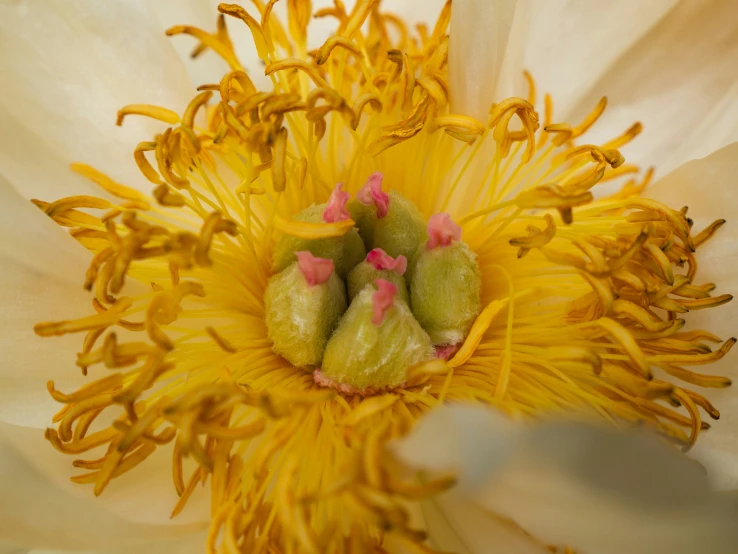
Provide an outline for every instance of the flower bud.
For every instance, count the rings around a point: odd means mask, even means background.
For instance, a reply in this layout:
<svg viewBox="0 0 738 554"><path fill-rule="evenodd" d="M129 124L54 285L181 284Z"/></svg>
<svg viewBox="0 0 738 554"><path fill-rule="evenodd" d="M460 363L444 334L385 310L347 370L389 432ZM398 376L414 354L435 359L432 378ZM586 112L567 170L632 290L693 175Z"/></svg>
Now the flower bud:
<svg viewBox="0 0 738 554"><path fill-rule="evenodd" d="M426 231L426 222L414 204L395 191L390 191L389 196L389 206L386 216L378 220L374 230L372 248L381 248L389 255L395 257L403 255L408 261L412 261L412 257L420 245L428 239Z"/></svg>
<svg viewBox="0 0 738 554"><path fill-rule="evenodd" d="M415 258L415 264L411 282L411 304L413 312L418 321L429 335L434 345L453 345L463 341L481 310L481 278L476 256L466 244L460 241L462 231L450 218L447 214L437 214L431 217L428 227L429 241L418 249Z"/></svg>
<svg viewBox="0 0 738 554"><path fill-rule="evenodd" d="M294 261L294 253L303 250L310 251L314 256L333 260L338 277L345 278L349 271L364 259L367 251L356 227L343 236L320 239L307 239L285 235L278 240L274 250L272 266L272 271L276 273L281 271ZM349 195L341 190L343 184L338 184L334 190L328 202L308 207L295 216L295 220L313 223L333 223L351 218L346 207Z"/></svg>
<svg viewBox="0 0 738 554"><path fill-rule="evenodd" d="M409 304L409 296L407 286L403 277L408 263L404 256L399 256L395 259L388 255L382 249L374 249L368 254L366 259L352 269L347 278L347 283L349 302L367 285L374 282L378 279L383 279L394 284L397 288L398 298Z"/></svg>
<svg viewBox="0 0 738 554"><path fill-rule="evenodd" d="M368 285L356 296L341 320L336 330L328 342L320 371L316 377L323 384L329 384L346 392L366 393L376 392L404 385L407 368L422 361L433 358L435 354L429 338L415 319L406 304L397 298L397 287L388 281L379 278L374 285Z"/></svg>
<svg viewBox="0 0 738 554"><path fill-rule="evenodd" d="M314 257L309 251L295 252L298 259L281 272L270 278L265 293L265 314L268 336L272 342L274 352L282 356L295 366L305 367L320 365L329 338L347 307L345 288L344 284L335 274L332 260Z"/></svg>
<svg viewBox="0 0 738 554"><path fill-rule="evenodd" d="M356 199L349 202L348 208L352 218L355 222L361 236L367 248L371 248L374 238L374 230L379 219L383 218L387 213L389 206L389 196L382 189L383 174L379 172L375 172L370 176L365 184L356 194Z"/></svg>

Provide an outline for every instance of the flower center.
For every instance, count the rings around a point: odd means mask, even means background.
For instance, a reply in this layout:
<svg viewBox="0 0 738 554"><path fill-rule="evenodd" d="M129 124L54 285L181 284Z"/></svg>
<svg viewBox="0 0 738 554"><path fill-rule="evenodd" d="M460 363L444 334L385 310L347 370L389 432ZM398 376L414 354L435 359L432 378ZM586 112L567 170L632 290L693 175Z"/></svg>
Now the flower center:
<svg viewBox="0 0 738 554"><path fill-rule="evenodd" d="M458 349L481 311L481 279L475 254L461 240L461 229L446 213L434 214L427 223L416 207L399 193L386 194L382 189L382 173L373 173L346 210L350 198L339 183L326 204L306 208L294 218L311 223L349 220L349 210L356 219L356 228L341 236L321 239L304 239L286 236L277 242L273 265L275 269L284 268L270 279L265 296L266 323L274 351L296 366L313 370L316 383L350 394L370 395L405 386L407 369L437 356L444 358ZM324 276L318 280L315 276L322 267ZM298 260L285 267L291 257ZM348 284L348 305L345 290Z"/></svg>
<svg viewBox="0 0 738 554"><path fill-rule="evenodd" d="M341 552L379 549L388 535L422 550L425 534L412 526L407 503L443 491L451 479L419 485L403 479L383 454L383 444L408 432L416 419L446 400L491 405L515 415L569 412L652 426L688 449L706 428L701 411L716 419L720 413L691 387L726 387L730 380L687 369L719 359L734 345L702 330L682 331L688 311L721 305L732 297L711 294L716 285L700 281L695 253L723 222L693 234L686 209L675 210L639 196L652 176L625 182L617 195L596 199L591 190L598 183L636 175L617 150L641 132L638 123L605 145L576 144L606 108L604 99L580 125L554 124L551 98L544 100L544 126L539 126L534 82L528 99L511 98L492 105L487 122L448 110L448 5L435 27L411 38L406 25L371 2L361 2L348 14L340 3L315 15L336 17L340 31L308 55L305 37L309 3L293 2L287 31L267 4L260 6L260 22L239 5L221 4L218 10L248 25L274 87L258 92L235 54L222 16L215 34L187 26L171 28L169 35L188 34L225 59L231 69L219 83L205 84L181 116L165 108L138 104L121 108L119 121L135 113L167 123L167 129L135 147L134 159L153 189L149 196L80 163L72 167L105 189L106 198L74 197L36 204L92 253L90 267L80 279L91 293L93 313L85 318L37 324L40 336L83 333L77 364L90 381L68 394L48 384L50 394L63 405L45 435L57 450L77 456L75 482L93 485L96 495L162 447L170 449L177 515L208 482L212 517L208 551Z"/></svg>

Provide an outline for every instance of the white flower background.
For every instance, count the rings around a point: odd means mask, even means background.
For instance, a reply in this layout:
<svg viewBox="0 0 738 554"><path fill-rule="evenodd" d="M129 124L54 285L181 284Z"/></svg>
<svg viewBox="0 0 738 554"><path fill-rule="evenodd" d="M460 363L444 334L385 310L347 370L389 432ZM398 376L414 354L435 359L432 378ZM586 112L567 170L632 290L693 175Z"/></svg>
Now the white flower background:
<svg viewBox="0 0 738 554"><path fill-rule="evenodd" d="M72 160L94 164L120 182L150 191L131 158L135 144L156 132L156 124L130 117L122 128L114 126L116 109L130 103L158 104L181 112L202 83L218 81L226 66L211 52L194 62L187 57L194 44L188 37L166 38L164 29L178 23L214 28L217 2L203 0L0 0L0 345L3 363L0 369L0 554L34 552L178 553L201 552L207 516L203 497L173 522L167 518L175 499L166 457L155 459L120 479L100 498L68 482L70 464L44 442L42 432L56 408L44 385L52 377L63 391L83 382L74 364L78 337L39 340L32 332L34 322L81 316L89 303L80 284L89 259L87 253L27 200L34 198L52 199L75 194L101 194L67 167ZM622 150L628 163L657 167L657 181L646 193L675 207L688 205L697 229L722 216L729 222L699 253L701 279L718 283L718 293L738 291L738 232L732 217L738 214L738 22L733 0L498 0L455 0L451 62L455 109L482 114L491 100L514 92L524 68L532 72L540 90L553 94L556 121L578 121L606 94L609 98L608 110L587 137L592 143L617 135L635 121L643 121L645 132ZM561 468L510 477L508 509L530 514L530 529L559 541L554 532L573 532L595 554L622 552L664 552L664 535L707 532L722 523L687 511L677 520L649 510L655 531L635 545L585 535L583 526L626 536L644 522L634 505L615 501L602 510L572 464L596 464L598 460L560 460ZM692 455L710 467L712 482L720 489L738 489L738 392L729 388L711 395L724 417L701 436ZM460 450L465 460L531 459L543 455L556 456L556 449L530 449L529 435L500 426L492 415L450 411L427 423L470 434L484 430L497 448L471 441ZM469 503L468 488L449 498L446 513L463 514L453 532L459 552L490 553L490 540L504 553L543 551ZM690 324L727 338L738 333L738 310L733 303L689 316ZM459 468L466 480L488 478L463 460L438 460L420 432L411 446L399 447L409 462ZM433 21L443 2L439 0L386 0L384 7L412 21ZM229 24L237 50L258 85L262 71L245 28ZM562 503L580 524L561 516L557 521L530 507ZM734 354L709 368L711 372L737 376ZM329 35L333 22L316 21L311 41L318 46ZM515 487L527 475L537 475L539 488ZM560 434L562 450L579 442L564 430ZM689 544L677 541L668 552L690 553ZM491 496L477 505L497 509L502 501ZM444 525L427 513L428 527L440 530ZM541 521L558 522L558 530L538 525ZM609 521L609 532L597 526Z"/></svg>

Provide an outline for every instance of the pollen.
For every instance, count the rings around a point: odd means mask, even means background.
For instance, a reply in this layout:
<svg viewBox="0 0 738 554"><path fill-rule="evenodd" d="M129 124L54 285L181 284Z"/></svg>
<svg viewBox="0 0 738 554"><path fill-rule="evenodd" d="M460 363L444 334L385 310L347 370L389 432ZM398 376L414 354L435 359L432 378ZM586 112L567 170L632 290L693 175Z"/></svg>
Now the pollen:
<svg viewBox="0 0 738 554"><path fill-rule="evenodd" d="M214 31L179 25L166 31L175 40L195 40L193 56L210 49L230 66L219 82L205 83L180 116L168 108L138 103L120 108L116 122L147 116L162 125L157 135L142 138L131 155L148 185L145 193L81 161L71 168L100 186L100 198L84 196L33 202L90 252L90 266L79 282L90 294L89 316L37 324L34 331L43 338L78 332L81 341L76 363L87 383L76 391L59 391L51 380L47 391L61 406L45 436L56 450L74 456L72 480L99 496L123 473L136 473L158 449L172 457L168 480L179 497L170 514L176 518L205 487L212 519L204 551L211 553L380 552L392 540L416 552L430 552L412 506L451 487L453 476L420 482L400 470L383 446L408 432L420 416L447 401L489 405L518 418L564 413L653 428L680 448L689 449L720 413L698 390L730 386L729 379L695 368L723 358L736 342L703 330L683 330L691 311L716 307L732 299L699 277L699 251L725 221L694 231L686 209L674 209L643 196L654 172L626 164L618 149L636 138L642 127L637 123L601 146L585 138L607 106L604 98L582 122L558 122L550 95L539 102L532 77L528 98L491 99L486 121L450 111L448 74L449 1L432 29L414 29L370 0L347 12L341 2L311 14L307 3L289 1L287 22L272 12L273 1L250 8L221 3ZM232 47L232 33L251 35L272 86L259 91ZM306 47L310 16L335 19L337 32L314 52ZM596 191L600 182L619 183L619 192L607 197Z"/></svg>

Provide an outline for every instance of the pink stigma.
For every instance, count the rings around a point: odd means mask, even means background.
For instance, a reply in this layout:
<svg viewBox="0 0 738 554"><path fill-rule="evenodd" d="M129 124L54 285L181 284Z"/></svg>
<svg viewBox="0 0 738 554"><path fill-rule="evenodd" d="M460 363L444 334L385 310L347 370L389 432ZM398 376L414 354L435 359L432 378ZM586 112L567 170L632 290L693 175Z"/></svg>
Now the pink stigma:
<svg viewBox="0 0 738 554"><path fill-rule="evenodd" d="M394 284L382 279L376 279L375 283L379 290L372 295L373 303L373 314L372 323L376 326L380 326L384 320L386 311L393 305L394 298L397 293L397 288Z"/></svg>
<svg viewBox="0 0 738 554"><path fill-rule="evenodd" d="M383 174L380 172L375 172L370 176L365 184L357 193L356 197L359 202L367 206L374 204L376 208L377 217L381 219L387 215L390 200L388 194L382 191L382 186Z"/></svg>
<svg viewBox="0 0 738 554"><path fill-rule="evenodd" d="M429 240L426 247L430 250L440 246L450 246L452 242L460 240L461 236L461 229L451 218L448 213L440 213L432 215L429 219L428 230Z"/></svg>
<svg viewBox="0 0 738 554"><path fill-rule="evenodd" d="M382 248L376 248L369 252L365 260L377 270L389 270L393 271L399 275L404 275L407 268L407 260L405 256L400 255L396 258L391 258Z"/></svg>
<svg viewBox="0 0 738 554"><path fill-rule="evenodd" d="M343 184L339 183L335 187L323 212L323 220L328 223L333 223L346 220L350 218L349 212L346 208L346 204L350 197L349 193L341 191Z"/></svg>
<svg viewBox="0 0 738 554"><path fill-rule="evenodd" d="M298 251L296 253L298 266L310 287L323 284L329 279L334 270L334 264L331 259L327 259L315 257L310 251Z"/></svg>

